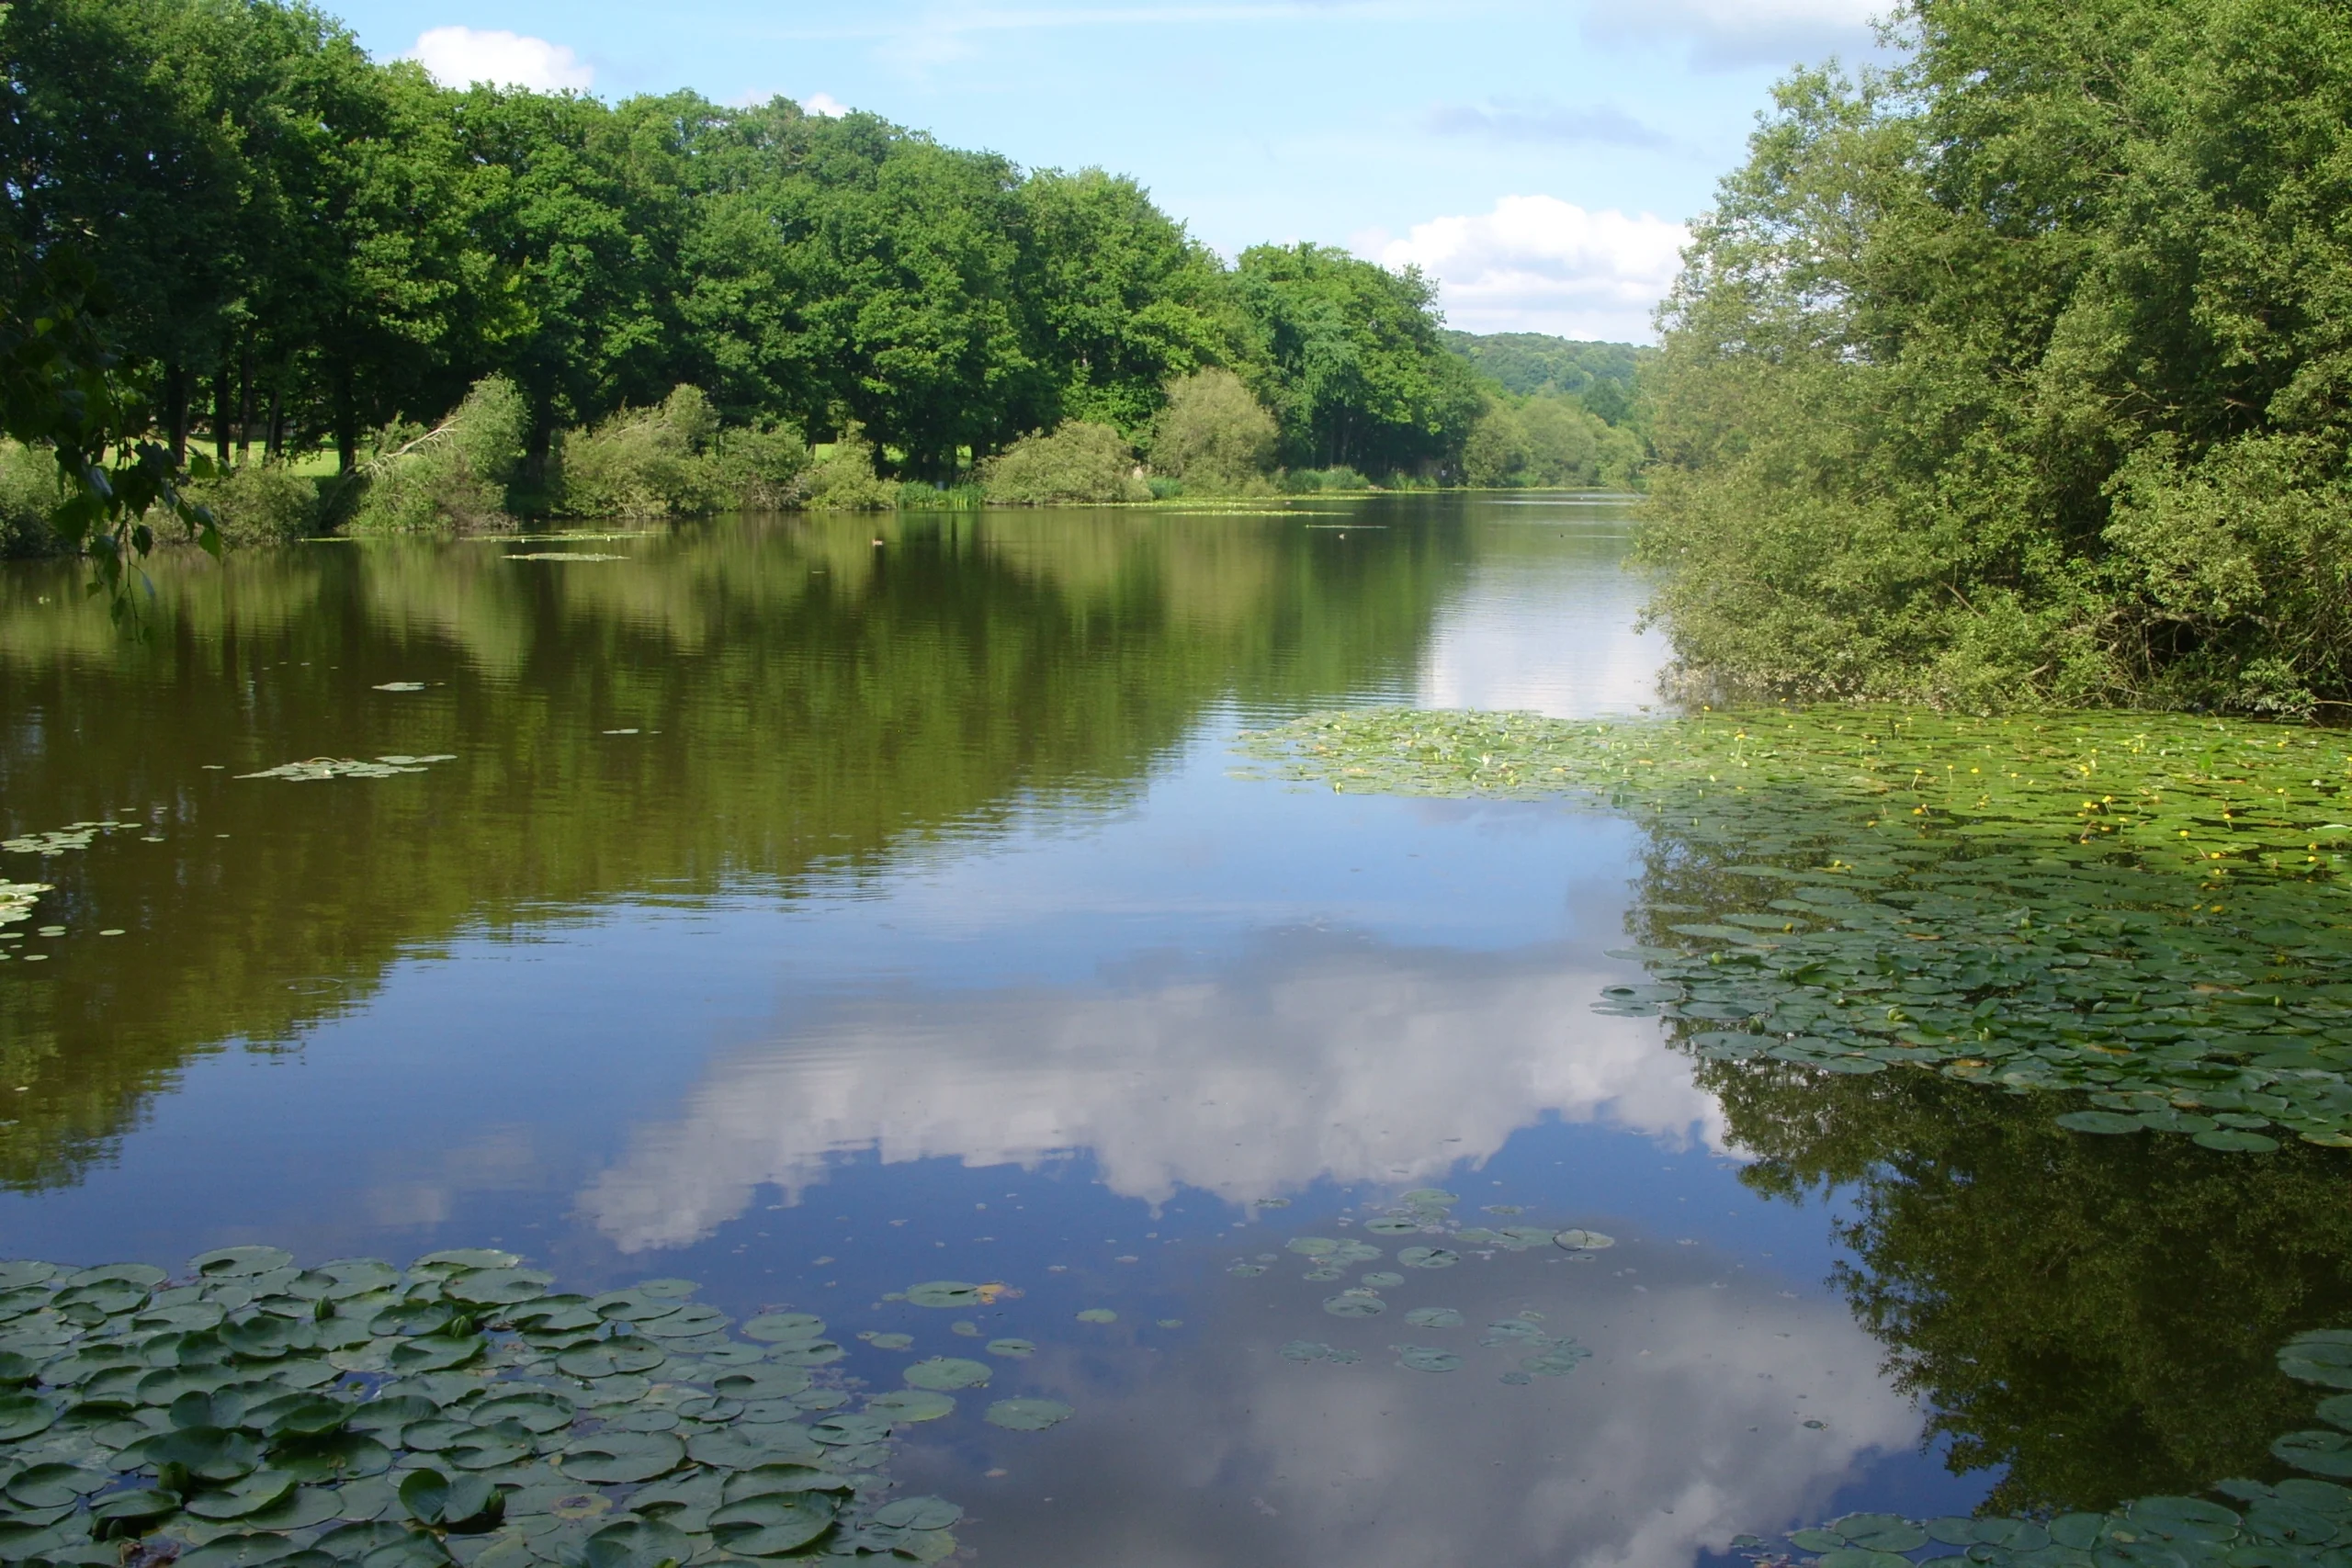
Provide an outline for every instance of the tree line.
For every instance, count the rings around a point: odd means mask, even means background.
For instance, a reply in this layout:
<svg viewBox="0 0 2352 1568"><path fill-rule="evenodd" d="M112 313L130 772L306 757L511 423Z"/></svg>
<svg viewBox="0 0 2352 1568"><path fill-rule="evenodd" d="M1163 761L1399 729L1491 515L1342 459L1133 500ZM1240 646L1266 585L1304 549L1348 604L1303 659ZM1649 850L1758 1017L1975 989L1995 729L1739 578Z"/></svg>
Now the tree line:
<svg viewBox="0 0 2352 1568"><path fill-rule="evenodd" d="M1658 604L1697 682L1786 695L1905 697L1969 704L2120 702L2339 714L2352 698L2352 10L2313 0L1911 0L1889 70L1798 72L1694 236L1653 371L1656 511L1645 547L1668 575Z"/></svg>
<svg viewBox="0 0 2352 1568"><path fill-rule="evenodd" d="M1453 478L1485 401L1476 376L1442 343L1430 284L1314 244L1255 247L1227 266L1127 179L1095 171L1022 170L997 154L956 150L871 115L814 117L787 100L728 108L687 92L607 103L578 94L437 85L415 62L371 61L346 28L304 5L276 0L18 0L0 21L0 145L7 236L34 254L81 246L99 272L121 361L174 457L206 446L222 463L325 444L354 468L376 433L402 419L433 424L487 377L510 381L521 400L526 463L540 463L561 434L695 387L728 426L787 426L820 443L859 428L896 478L948 483L1028 434L1082 420L1137 436L1159 410L1168 383L1213 366L1234 372L1277 421L1277 460L1294 467Z"/></svg>

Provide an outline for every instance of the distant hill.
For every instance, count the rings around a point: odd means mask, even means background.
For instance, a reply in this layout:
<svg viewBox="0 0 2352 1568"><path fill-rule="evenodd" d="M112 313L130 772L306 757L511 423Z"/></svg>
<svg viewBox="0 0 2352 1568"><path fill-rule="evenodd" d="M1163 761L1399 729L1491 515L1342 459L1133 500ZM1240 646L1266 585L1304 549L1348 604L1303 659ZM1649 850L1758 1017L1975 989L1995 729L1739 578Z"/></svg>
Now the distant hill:
<svg viewBox="0 0 2352 1568"><path fill-rule="evenodd" d="M1582 342L1537 333L1476 334L1447 330L1442 335L1446 347L1515 396L1580 394L1596 381L1611 381L1630 391L1639 362L1657 354L1657 349L1616 343Z"/></svg>

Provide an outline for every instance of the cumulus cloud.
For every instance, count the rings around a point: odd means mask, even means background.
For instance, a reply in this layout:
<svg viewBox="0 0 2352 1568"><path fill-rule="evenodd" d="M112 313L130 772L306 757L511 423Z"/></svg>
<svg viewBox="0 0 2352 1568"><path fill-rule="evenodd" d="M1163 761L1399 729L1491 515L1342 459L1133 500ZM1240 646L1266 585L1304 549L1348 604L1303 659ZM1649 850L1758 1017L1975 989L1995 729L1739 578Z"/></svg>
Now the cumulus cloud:
<svg viewBox="0 0 2352 1568"><path fill-rule="evenodd" d="M1438 134L1482 136L1495 141L1610 145L1641 149L1662 149L1671 144L1668 136L1613 107L1574 107L1544 101L1505 101L1484 106L1439 104L1430 113L1426 123Z"/></svg>
<svg viewBox="0 0 2352 1568"><path fill-rule="evenodd" d="M482 82L538 91L585 90L594 85L594 68L580 61L570 47L505 30L488 30L452 25L424 31L406 57L419 61L435 80L448 86L462 87Z"/></svg>
<svg viewBox="0 0 2352 1568"><path fill-rule="evenodd" d="M1545 1113L1645 1133L1674 1146L1726 1147L1723 1112L1680 1055L1660 1049L1655 1022L1595 1015L1590 1002L1610 977L1551 946L1504 954L1401 949L1311 931L1270 936L1233 967L1075 991L1057 987L881 998L853 1003L775 1043L716 1061L673 1117L639 1126L625 1156L582 1192L582 1212L624 1252L690 1244L743 1211L761 1184L774 1183L795 1201L846 1154L871 1151L886 1164L949 1157L975 1166L1038 1164L1089 1149L1113 1192L1158 1203L1190 1187L1240 1201L1317 1180L1427 1182L1463 1158L1483 1158ZM1464 1071L1462 1042L1481 1042L1477 1068Z"/></svg>
<svg viewBox="0 0 2352 1568"><path fill-rule="evenodd" d="M1695 64L1719 68L1758 64L1783 65L1836 52L1850 53L1870 49L1875 41L1871 24L1892 8L1891 0L1589 0L1583 25L1587 37L1600 42L1679 42L1686 45Z"/></svg>
<svg viewBox="0 0 2352 1568"><path fill-rule="evenodd" d="M1450 325L1472 332L1533 331L1582 339L1644 342L1652 339L1650 312L1673 284L1688 233L1684 226L1646 213L1633 217L1613 209L1595 212L1548 196L1510 196L1487 213L1437 218L1374 247L1376 259L1394 269L1413 264L1438 282Z"/></svg>
<svg viewBox="0 0 2352 1568"><path fill-rule="evenodd" d="M843 118L852 112L850 107L826 93L819 92L810 95L801 100L801 107L808 114L824 118Z"/></svg>

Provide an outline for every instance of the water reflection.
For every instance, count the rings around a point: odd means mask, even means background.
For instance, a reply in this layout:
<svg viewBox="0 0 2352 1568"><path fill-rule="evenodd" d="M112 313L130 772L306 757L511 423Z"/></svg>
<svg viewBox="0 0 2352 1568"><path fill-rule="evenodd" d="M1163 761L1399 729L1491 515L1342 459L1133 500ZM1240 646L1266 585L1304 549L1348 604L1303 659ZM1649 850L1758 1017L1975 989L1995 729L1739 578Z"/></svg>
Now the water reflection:
<svg viewBox="0 0 2352 1568"><path fill-rule="evenodd" d="M127 647L63 568L12 567L0 579L0 836L117 814L148 825L72 855L9 858L8 875L57 883L41 918L69 927L41 967L0 966L0 1058L24 1093L0 1132L0 1183L27 1190L72 1180L189 1055L237 1042L282 1044L367 1001L395 955L481 924L508 931L569 920L619 897L702 896L748 884L782 896L1048 818L1114 809L1213 704L1298 708L1396 685L1468 553L1459 513L1441 508L1343 545L1280 519L1185 520L1067 512L897 526L877 550L867 518L732 523L607 543L617 563L516 561L498 543L333 545L164 564L145 643ZM449 753L427 778L295 784L234 776L302 757Z"/></svg>
<svg viewBox="0 0 2352 1568"><path fill-rule="evenodd" d="M1668 1244L1628 1246L1600 1266L1524 1256L1464 1265L1394 1295L1454 1305L1468 1321L1461 1329L1413 1329L1386 1317L1358 1333L1317 1310L1324 1287L1291 1280L1291 1266L1227 1292L1190 1353L1138 1353L1142 1374L1114 1384L1075 1351L1042 1359L1041 1381L1081 1413L1036 1449L995 1443L987 1457L1014 1472L967 1493L994 1549L1014 1561L1178 1565L1350 1562L1374 1568L1419 1568L1430 1563L1579 1563L1678 1568L1763 1521L1808 1517L1874 1456L1912 1447L1919 1415L1868 1374L1871 1343L1833 1301L1789 1299L1779 1277L1745 1270L1732 1257ZM1594 1359L1569 1378L1504 1387L1495 1380L1513 1358L1476 1345L1482 1325L1531 1309L1594 1350ZM1399 1369L1389 1347L1405 1339L1458 1348L1466 1365L1444 1375ZM1301 1337L1360 1348L1362 1363L1294 1365L1279 1357L1282 1343ZM910 1477L973 1484L952 1453L915 1448Z"/></svg>
<svg viewBox="0 0 2352 1568"><path fill-rule="evenodd" d="M1595 1016L1590 1000L1619 972L1563 943L1498 953L1406 947L1347 933L1299 929L1262 932L1233 964L1208 968L1148 954L1101 984L858 996L820 1009L772 1043L715 1058L678 1114L638 1128L628 1156L582 1194L582 1211L624 1251L675 1246L707 1235L770 1183L796 1202L844 1151L875 1150L884 1162L951 1157L972 1166L1023 1166L1083 1148L1116 1193L1158 1204L1190 1188L1241 1203L1323 1181L1414 1184L1492 1156L1512 1134L1546 1117L1603 1122L1680 1147L1690 1138L1721 1148L1721 1115L1683 1057L1659 1050L1653 1021Z"/></svg>

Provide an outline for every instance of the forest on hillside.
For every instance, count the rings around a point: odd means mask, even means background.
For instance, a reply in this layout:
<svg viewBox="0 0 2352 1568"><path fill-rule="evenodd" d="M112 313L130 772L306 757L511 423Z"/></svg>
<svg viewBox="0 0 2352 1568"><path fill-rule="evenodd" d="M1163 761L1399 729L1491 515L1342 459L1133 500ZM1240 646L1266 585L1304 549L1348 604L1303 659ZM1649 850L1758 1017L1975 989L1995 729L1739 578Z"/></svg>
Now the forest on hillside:
<svg viewBox="0 0 2352 1568"><path fill-rule="evenodd" d="M910 485L1023 501L1139 499L1145 454L1163 484L1223 491L1276 484L1628 482L1643 454L1620 397L1594 414L1558 384L1507 391L1444 335L1430 280L1313 244L1254 246L1227 264L1159 209L1135 181L1096 170L1024 169L864 114L815 117L788 100L730 108L685 92L606 102L580 94L438 85L414 62L375 62L334 18L280 0L22 0L0 14L0 153L11 172L4 236L21 257L77 246L94 260L121 368L173 459L205 453L227 478L196 495L271 534L319 525L311 485L271 471L316 450L369 482L338 491L356 520L395 528L521 514L692 511L815 496L848 505L886 504ZM0 502L31 544L44 471L0 461Z"/></svg>

